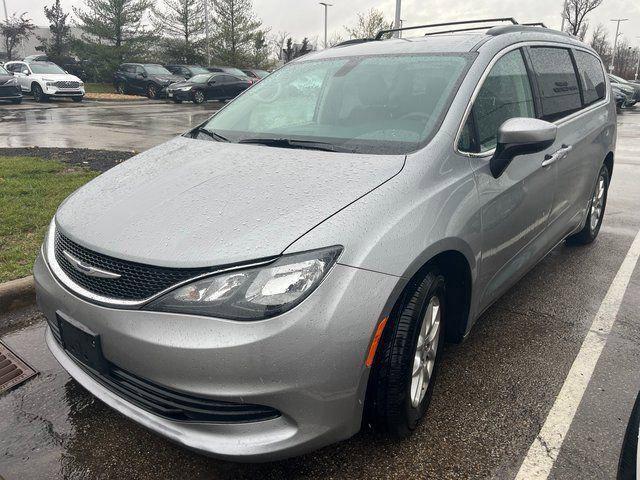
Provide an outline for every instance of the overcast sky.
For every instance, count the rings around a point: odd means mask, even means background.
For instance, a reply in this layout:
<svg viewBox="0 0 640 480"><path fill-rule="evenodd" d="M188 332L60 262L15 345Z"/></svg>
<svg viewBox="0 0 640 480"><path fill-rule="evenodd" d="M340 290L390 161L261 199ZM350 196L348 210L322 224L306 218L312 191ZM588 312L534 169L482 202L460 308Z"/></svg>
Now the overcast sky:
<svg viewBox="0 0 640 480"><path fill-rule="evenodd" d="M402 0L402 16L405 26L458 19L500 17L514 17L521 22L532 22L543 21L550 27L559 28L563 0L449 0L445 1L425 0ZM297 40L307 36L310 40L323 37L323 17L322 8L316 0L254 0L255 13L272 32L286 31ZM612 18L625 17L630 20L621 24L621 31L633 45L640 45L640 4L640 0L604 0L602 5L589 16L591 27L602 21L610 30L612 39L616 25L608 20ZM335 5L329 8L329 37L334 32L343 33L343 27L355 22L357 13L366 11L373 7L381 9L390 20L394 17L395 0L327 0ZM37 25L46 25L42 7L53 0L5 0L9 14L27 12ZM83 0L62 0L64 7L69 9L73 6L82 5Z"/></svg>

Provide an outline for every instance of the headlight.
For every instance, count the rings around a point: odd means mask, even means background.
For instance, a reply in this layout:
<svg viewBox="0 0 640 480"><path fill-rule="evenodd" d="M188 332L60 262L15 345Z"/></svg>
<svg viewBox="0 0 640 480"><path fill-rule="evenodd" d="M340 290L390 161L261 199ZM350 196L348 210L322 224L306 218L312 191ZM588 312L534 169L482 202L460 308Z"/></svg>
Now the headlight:
<svg viewBox="0 0 640 480"><path fill-rule="evenodd" d="M187 91L191 90L192 87L190 86L187 86L183 87L178 87L177 90L183 91Z"/></svg>
<svg viewBox="0 0 640 480"><path fill-rule="evenodd" d="M49 81L45 82L45 85L48 87L54 86L55 82L54 82Z"/></svg>
<svg viewBox="0 0 640 480"><path fill-rule="evenodd" d="M242 270L237 270L207 277L177 288L145 306L145 310L202 315L237 320L259 320L273 317L291 309L303 301L319 284L334 264L343 247L331 247L324 249L284 256L269 265Z"/></svg>

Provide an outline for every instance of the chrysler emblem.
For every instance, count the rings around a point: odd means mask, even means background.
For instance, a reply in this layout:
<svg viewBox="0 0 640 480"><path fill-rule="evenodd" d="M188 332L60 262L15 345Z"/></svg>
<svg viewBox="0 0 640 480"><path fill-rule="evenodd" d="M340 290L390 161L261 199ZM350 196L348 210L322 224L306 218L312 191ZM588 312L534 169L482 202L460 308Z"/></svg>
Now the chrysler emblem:
<svg viewBox="0 0 640 480"><path fill-rule="evenodd" d="M103 278L110 279L117 279L121 277L121 274L114 273L104 270L88 265L75 257L65 250L63 250L63 254L66 258L76 270L88 276L93 277Z"/></svg>

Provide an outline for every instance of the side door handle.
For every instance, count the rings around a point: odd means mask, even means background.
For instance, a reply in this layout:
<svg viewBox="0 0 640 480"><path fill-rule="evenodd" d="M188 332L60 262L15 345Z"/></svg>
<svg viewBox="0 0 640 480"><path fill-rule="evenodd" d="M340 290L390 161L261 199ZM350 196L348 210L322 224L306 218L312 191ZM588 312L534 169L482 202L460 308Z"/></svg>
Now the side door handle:
<svg viewBox="0 0 640 480"><path fill-rule="evenodd" d="M542 167L546 167L564 158L572 151L573 147L569 145L564 145L563 143L562 147L552 154L547 154L544 159L542 163Z"/></svg>

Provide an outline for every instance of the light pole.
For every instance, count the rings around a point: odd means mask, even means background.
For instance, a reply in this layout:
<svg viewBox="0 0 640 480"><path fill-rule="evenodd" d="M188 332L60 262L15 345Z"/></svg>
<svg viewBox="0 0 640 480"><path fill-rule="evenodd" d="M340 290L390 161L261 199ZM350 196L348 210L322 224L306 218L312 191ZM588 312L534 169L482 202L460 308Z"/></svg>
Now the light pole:
<svg viewBox="0 0 640 480"><path fill-rule="evenodd" d="M611 19L612 22L617 22L616 33L615 35L613 49L611 62L609 71L613 74L614 68L614 63L616 55L617 43L619 35L620 22L626 21L629 20L625 18L623 19Z"/></svg>
<svg viewBox="0 0 640 480"><path fill-rule="evenodd" d="M636 69L634 79L635 80L636 80L637 82L640 68L640 47L637 47L636 50L636 54L638 58L637 61ZM640 36L636 36L636 39L640 38Z"/></svg>
<svg viewBox="0 0 640 480"><path fill-rule="evenodd" d="M206 53L206 57L207 67L211 66L210 65L210 36L209 23L208 6L209 0L204 0L204 7L205 27L205 31Z"/></svg>
<svg viewBox="0 0 640 480"><path fill-rule="evenodd" d="M401 0L396 0L395 19L394 24L394 28L398 29L401 28ZM400 38L400 33L401 32L398 31L394 32L394 37L399 38Z"/></svg>
<svg viewBox="0 0 640 480"><path fill-rule="evenodd" d="M8 13L6 4L6 0L3 0L4 12L6 22L7 20L8 22Z"/></svg>
<svg viewBox="0 0 640 480"><path fill-rule="evenodd" d="M325 2L320 2L318 3L324 7L324 49L328 48L327 29L327 25L328 7L332 6L332 4L329 4Z"/></svg>

